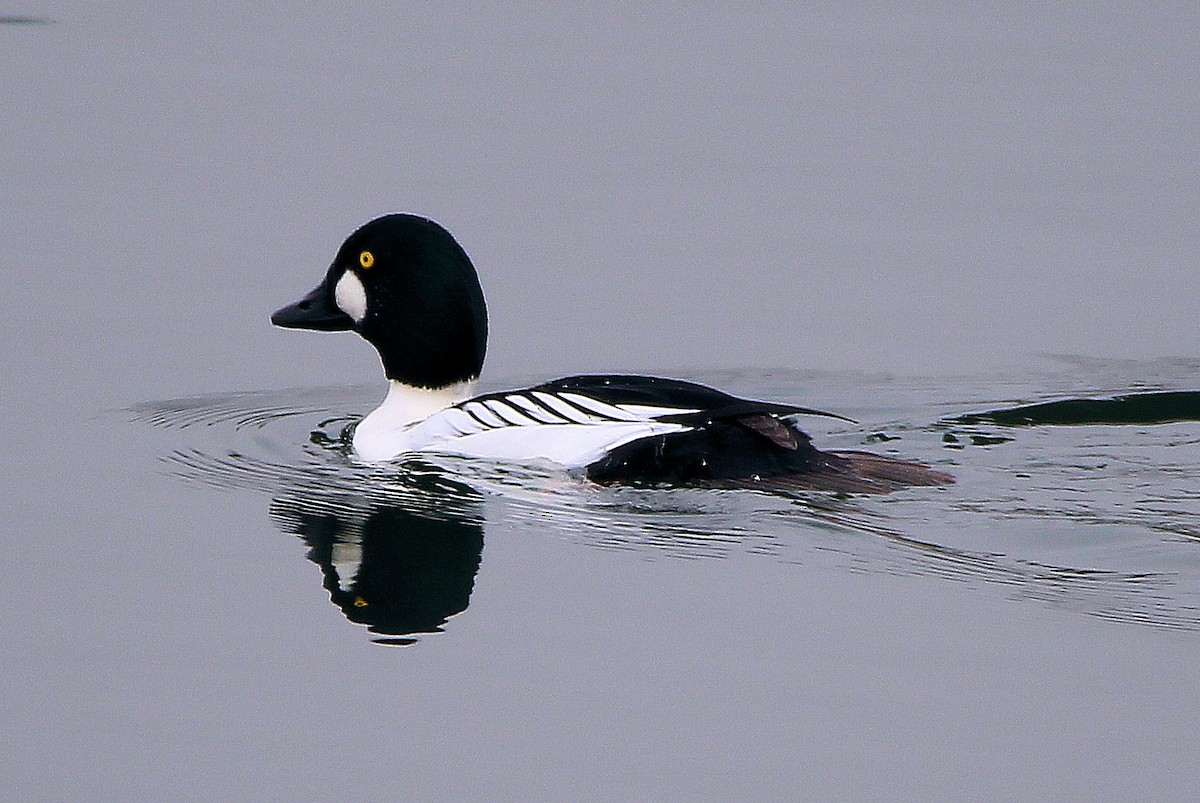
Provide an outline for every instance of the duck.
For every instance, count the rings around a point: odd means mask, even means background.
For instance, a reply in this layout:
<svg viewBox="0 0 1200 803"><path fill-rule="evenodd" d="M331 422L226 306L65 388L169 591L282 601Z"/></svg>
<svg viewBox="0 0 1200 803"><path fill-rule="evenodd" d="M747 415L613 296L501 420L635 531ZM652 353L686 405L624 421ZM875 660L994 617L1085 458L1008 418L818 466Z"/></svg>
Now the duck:
<svg viewBox="0 0 1200 803"><path fill-rule="evenodd" d="M275 311L269 319L276 327L327 332L354 331L376 349L389 385L382 403L353 426L349 444L356 459L378 464L429 453L523 464L546 464L583 474L590 482L609 484L758 486L764 484L847 492L886 492L900 487L944 485L953 481L952 476L919 463L866 452L819 450L797 422L803 416L846 417L801 406L742 398L697 382L646 375L596 374L566 376L529 387L476 395L487 347L488 317L482 285L470 257L450 232L431 218L397 212L372 219L346 237L319 285L300 299Z"/></svg>

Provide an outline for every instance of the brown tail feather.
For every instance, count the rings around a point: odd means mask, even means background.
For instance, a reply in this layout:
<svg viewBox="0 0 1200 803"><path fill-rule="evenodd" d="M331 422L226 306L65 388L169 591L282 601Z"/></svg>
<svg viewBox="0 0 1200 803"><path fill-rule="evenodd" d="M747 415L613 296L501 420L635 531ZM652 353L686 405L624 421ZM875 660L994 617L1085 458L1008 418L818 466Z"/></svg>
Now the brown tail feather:
<svg viewBox="0 0 1200 803"><path fill-rule="evenodd" d="M952 484L956 481L951 474L933 469L920 463L859 451L838 451L831 454L850 462L854 471L868 478L893 483L898 487L913 486L934 486Z"/></svg>
<svg viewBox="0 0 1200 803"><path fill-rule="evenodd" d="M823 452L824 460L803 473L721 481L715 483L724 487L754 488L762 490L793 491L798 490L827 491L837 493L857 493L884 494L906 487L947 485L956 482L952 475L915 462L859 451Z"/></svg>

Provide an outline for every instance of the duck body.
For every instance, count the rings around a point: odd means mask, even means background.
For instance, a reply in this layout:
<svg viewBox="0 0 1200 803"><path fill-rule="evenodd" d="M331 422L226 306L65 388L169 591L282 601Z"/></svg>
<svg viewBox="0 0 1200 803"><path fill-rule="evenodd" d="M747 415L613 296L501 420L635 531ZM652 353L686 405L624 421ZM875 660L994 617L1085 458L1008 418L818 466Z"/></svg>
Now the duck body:
<svg viewBox="0 0 1200 803"><path fill-rule="evenodd" d="M391 385L384 402L355 426L352 444L359 459L385 462L408 454L437 453L521 463L545 462L584 471L591 480L604 483L747 483L779 478L794 486L851 491L889 490L899 486L943 484L952 478L921 465L865 453L819 451L795 421L801 415L841 416L797 406L744 399L695 382L640 375L586 375L565 377L528 388L473 395L486 349L487 319L482 290L470 259L447 231L429 219L397 213L368 222L345 241L321 285L300 300L272 314L272 323L287 328L356 331L376 347Z"/></svg>
<svg viewBox="0 0 1200 803"><path fill-rule="evenodd" d="M516 462L550 462L569 468L585 468L590 478L605 481L621 479L680 481L788 473L804 469L816 453L807 435L788 420L793 416L822 413L807 408L746 400L694 382L639 375L583 375L563 378L531 387L462 398L424 416L415 413L414 390L395 383L387 401L356 426L353 442L356 453L368 460L387 460L406 453L433 452Z"/></svg>

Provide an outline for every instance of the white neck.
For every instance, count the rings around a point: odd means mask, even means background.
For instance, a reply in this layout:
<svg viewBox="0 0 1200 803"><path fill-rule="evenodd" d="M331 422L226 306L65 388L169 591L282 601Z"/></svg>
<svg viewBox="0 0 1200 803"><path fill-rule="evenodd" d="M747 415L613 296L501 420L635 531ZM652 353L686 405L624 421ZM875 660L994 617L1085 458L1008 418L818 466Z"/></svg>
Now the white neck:
<svg viewBox="0 0 1200 803"><path fill-rule="evenodd" d="M369 453L372 449L363 447L374 441L386 440L389 434L405 428L457 402L470 397L474 392L475 382L470 380L436 389L419 388L391 379L388 392L383 402L357 425L354 435L354 444L357 451Z"/></svg>
<svg viewBox="0 0 1200 803"><path fill-rule="evenodd" d="M402 426L422 420L436 412L473 395L475 381L466 381L436 389L420 388L405 384L397 380L390 380L389 390L383 402L360 423L360 427L374 420L386 420L390 426Z"/></svg>

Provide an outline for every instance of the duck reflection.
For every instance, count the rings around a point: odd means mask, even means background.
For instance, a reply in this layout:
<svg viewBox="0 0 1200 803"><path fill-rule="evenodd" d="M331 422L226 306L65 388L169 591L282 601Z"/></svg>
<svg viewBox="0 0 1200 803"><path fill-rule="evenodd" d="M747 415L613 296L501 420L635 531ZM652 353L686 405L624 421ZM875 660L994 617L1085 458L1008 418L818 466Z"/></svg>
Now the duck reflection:
<svg viewBox="0 0 1200 803"><path fill-rule="evenodd" d="M315 489L311 494L290 493L273 499L269 514L280 528L301 538L309 548L307 558L320 567L324 588L349 621L366 626L377 643L404 645L415 643L414 635L441 632L448 619L467 609L482 556L483 534L480 494L462 485L449 489L426 482L426 487L408 486L395 498L364 499Z"/></svg>

